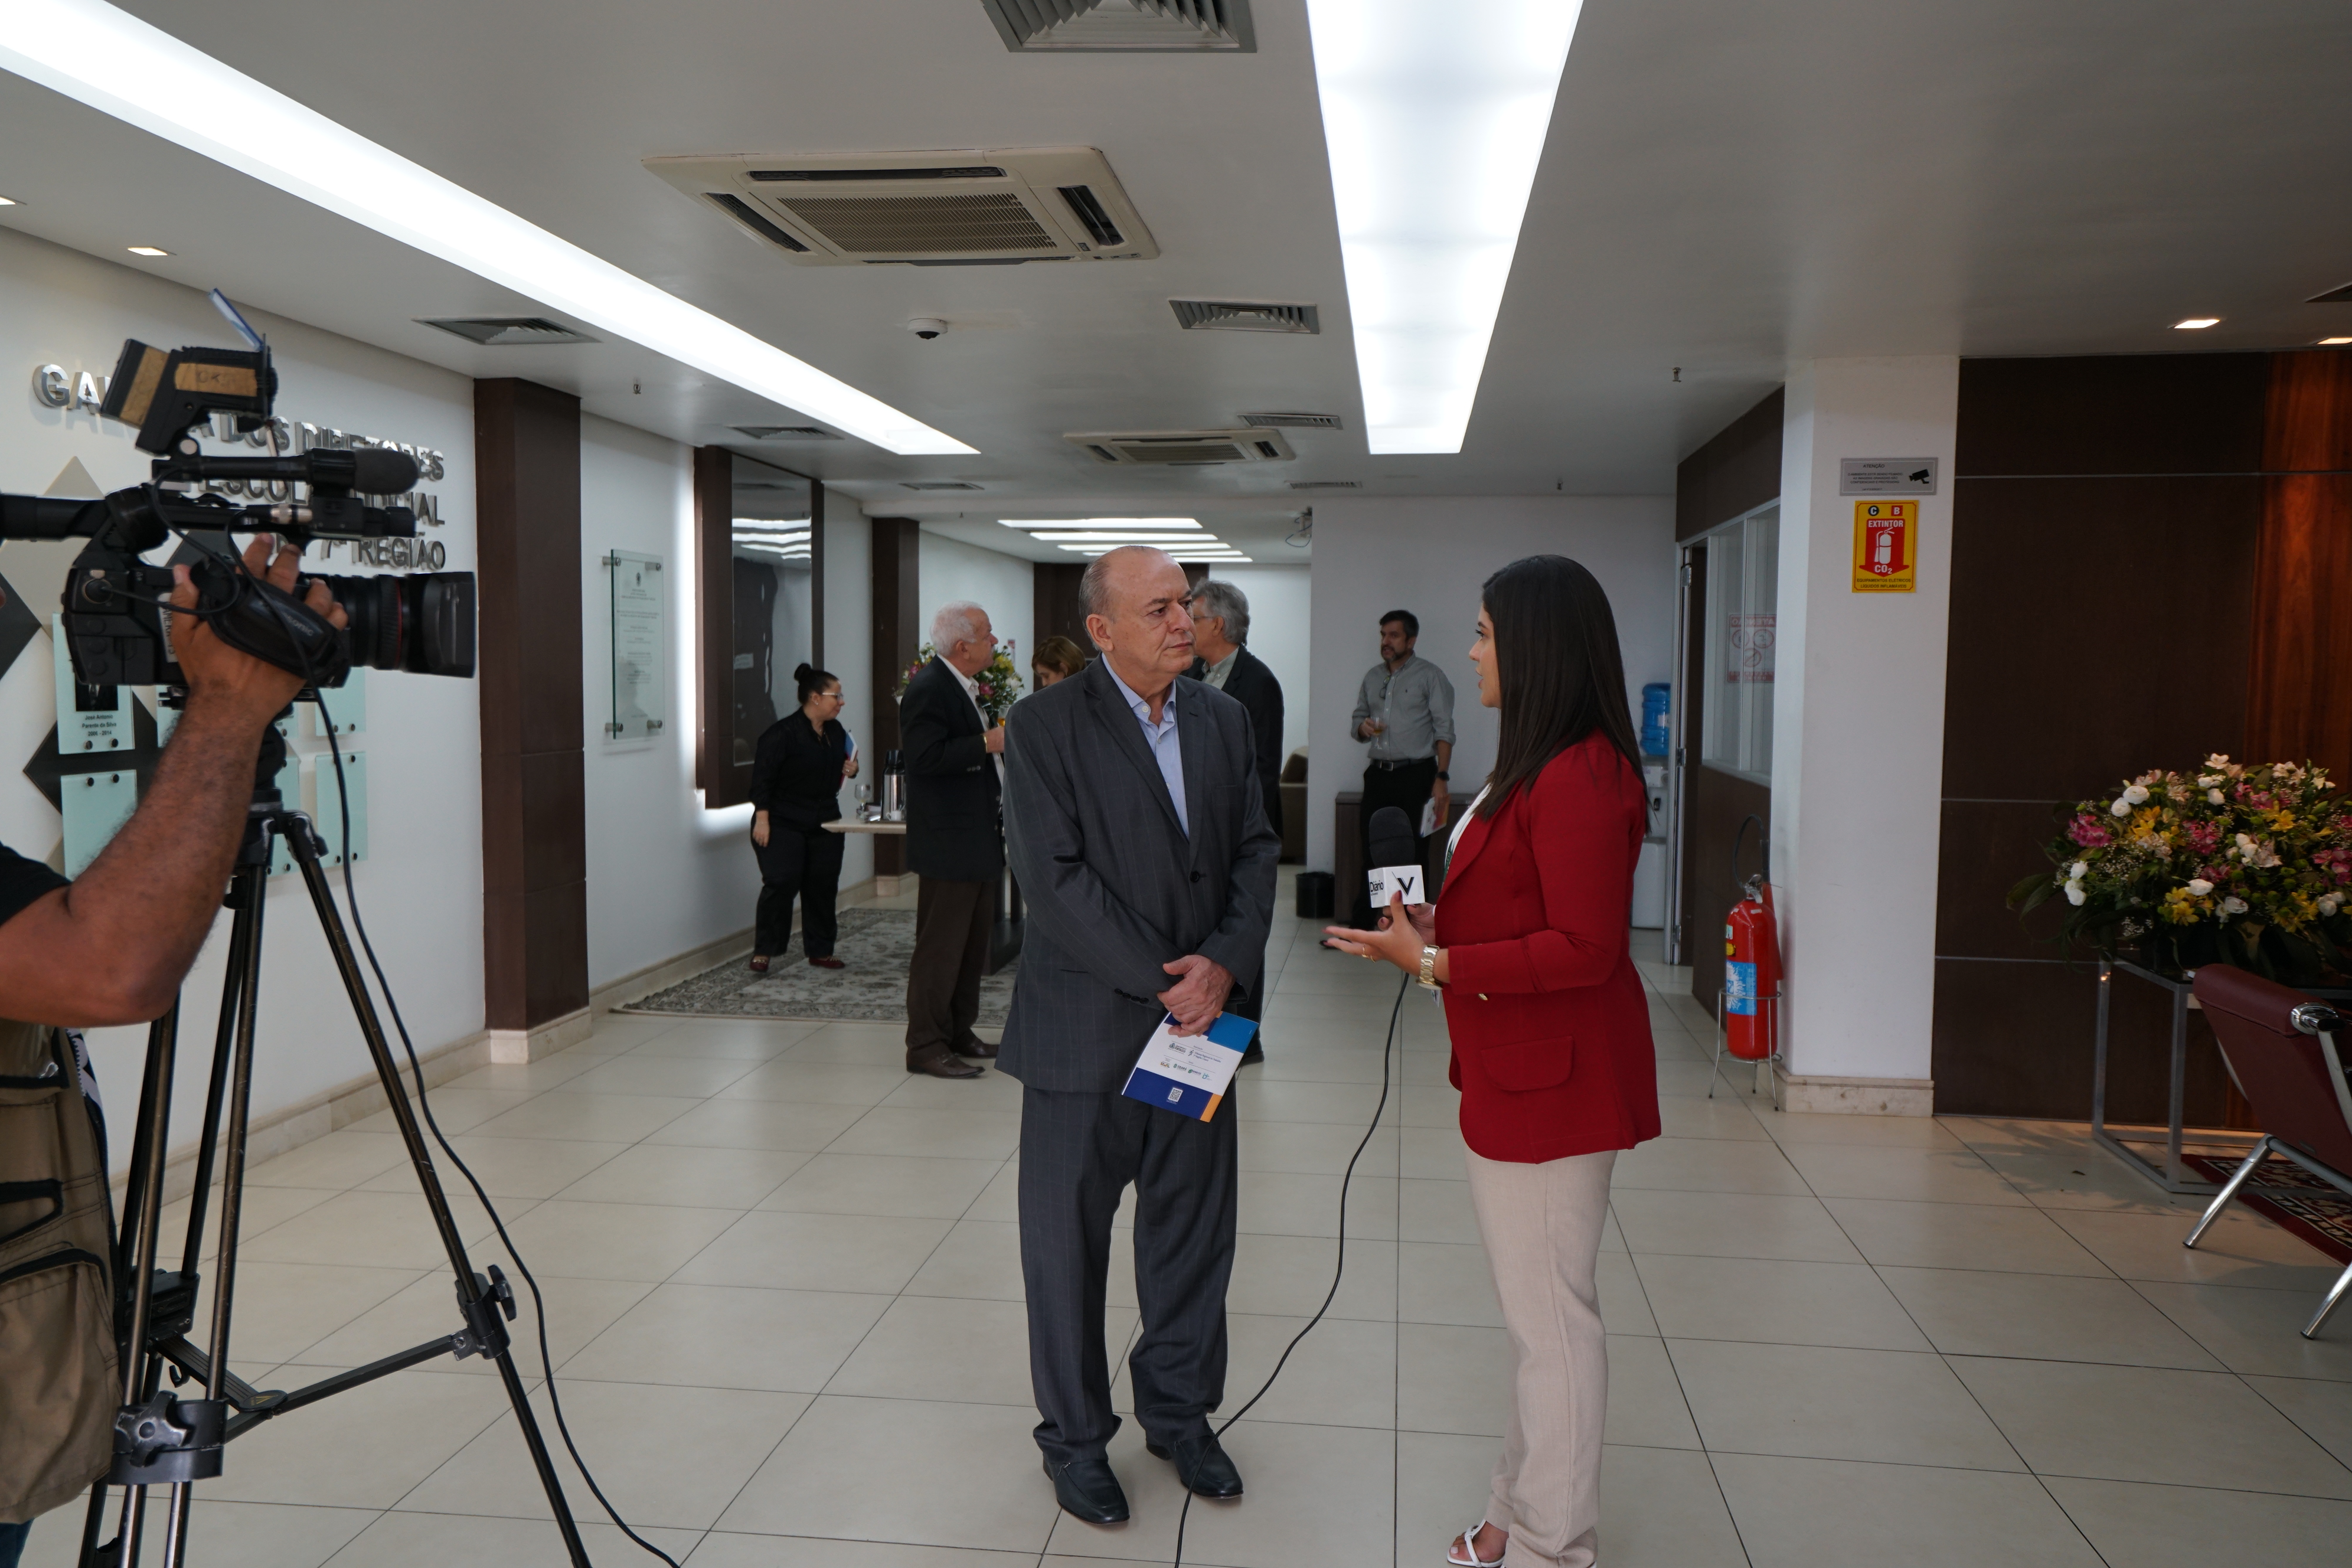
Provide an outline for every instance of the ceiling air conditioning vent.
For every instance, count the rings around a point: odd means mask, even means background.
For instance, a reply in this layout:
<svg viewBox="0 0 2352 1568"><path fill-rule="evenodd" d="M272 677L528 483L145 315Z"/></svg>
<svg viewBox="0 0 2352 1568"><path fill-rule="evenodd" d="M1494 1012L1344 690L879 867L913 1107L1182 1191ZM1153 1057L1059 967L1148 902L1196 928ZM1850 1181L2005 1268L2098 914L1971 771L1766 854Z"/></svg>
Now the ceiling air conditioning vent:
<svg viewBox="0 0 2352 1568"><path fill-rule="evenodd" d="M1009 50L1080 52L1255 52L1255 42L1246 0L981 0Z"/></svg>
<svg viewBox="0 0 2352 1568"><path fill-rule="evenodd" d="M814 426L736 426L730 427L749 438L756 441L775 440L840 440L840 435Z"/></svg>
<svg viewBox="0 0 2352 1568"><path fill-rule="evenodd" d="M1070 433L1065 438L1080 447L1104 463L1129 465L1195 466L1295 459L1296 455L1282 434L1272 428L1255 427L1239 429L1174 431Z"/></svg>
<svg viewBox="0 0 2352 1568"><path fill-rule="evenodd" d="M1342 416L1325 414L1297 412L1255 412L1237 415L1246 425L1255 426L1291 428L1344 429Z"/></svg>
<svg viewBox="0 0 2352 1568"><path fill-rule="evenodd" d="M1173 300L1170 302L1181 327L1188 331L1233 331L1319 335L1319 312L1314 304L1248 302Z"/></svg>
<svg viewBox="0 0 2352 1568"><path fill-rule="evenodd" d="M982 489L982 485L962 481L900 481L903 488L917 491L977 491Z"/></svg>
<svg viewBox="0 0 2352 1568"><path fill-rule="evenodd" d="M1294 491L1344 490L1361 489L1360 481L1339 480L1295 480L1289 482L1288 488Z"/></svg>
<svg viewBox="0 0 2352 1568"><path fill-rule="evenodd" d="M1101 153L1092 148L1065 148L765 157L695 157L646 159L646 166L678 189L716 207L801 265L1003 265L1066 259L1150 259L1159 255L1156 244Z"/></svg>
<svg viewBox="0 0 2352 1568"><path fill-rule="evenodd" d="M515 346L593 342L600 341L582 331L542 318L462 318L433 319L418 318L417 321L485 346Z"/></svg>

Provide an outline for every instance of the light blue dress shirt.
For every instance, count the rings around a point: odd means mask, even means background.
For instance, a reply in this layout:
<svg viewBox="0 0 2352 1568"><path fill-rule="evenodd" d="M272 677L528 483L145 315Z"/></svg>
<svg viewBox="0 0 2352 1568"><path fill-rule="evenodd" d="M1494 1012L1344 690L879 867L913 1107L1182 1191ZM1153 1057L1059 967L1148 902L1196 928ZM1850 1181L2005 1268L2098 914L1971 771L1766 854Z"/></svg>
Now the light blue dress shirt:
<svg viewBox="0 0 2352 1568"><path fill-rule="evenodd" d="M1189 839L1189 816L1177 726L1176 693L1172 684L1162 703L1160 722L1155 726L1150 717L1150 704L1118 677L1106 659L1105 667L1139 723L1143 736L1167 785L1179 821Z"/></svg>

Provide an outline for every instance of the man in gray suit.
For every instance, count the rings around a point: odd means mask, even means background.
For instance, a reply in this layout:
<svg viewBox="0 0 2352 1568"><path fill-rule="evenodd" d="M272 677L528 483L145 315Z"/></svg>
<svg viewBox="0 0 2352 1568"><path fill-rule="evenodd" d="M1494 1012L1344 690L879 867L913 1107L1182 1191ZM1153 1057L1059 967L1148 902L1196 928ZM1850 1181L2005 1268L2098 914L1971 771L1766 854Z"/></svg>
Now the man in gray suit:
<svg viewBox="0 0 2352 1568"><path fill-rule="evenodd" d="M1235 1103L1232 1092L1206 1123L1121 1095L1147 1038L1167 1015L1188 1035L1203 1031L1234 998L1259 992L1280 847L1255 783L1252 726L1243 704L1200 682L1176 680L1195 657L1183 569L1158 549L1127 546L1097 558L1081 584L1089 636L1105 657L1015 707L1006 743L1008 851L1029 906L1024 952L997 1066L1024 1084L1018 1213L1039 1443L1061 1507L1090 1523L1118 1522L1129 1510L1105 1449L1119 1423L1111 1405L1103 1323L1112 1216L1129 1183L1138 1190L1134 1255L1143 1331L1129 1359L1137 1411L1151 1454L1172 1460L1184 1485L1202 1497L1239 1497L1243 1481L1212 1434L1206 1415L1221 1403L1227 1352L1223 1302L1235 1245Z"/></svg>

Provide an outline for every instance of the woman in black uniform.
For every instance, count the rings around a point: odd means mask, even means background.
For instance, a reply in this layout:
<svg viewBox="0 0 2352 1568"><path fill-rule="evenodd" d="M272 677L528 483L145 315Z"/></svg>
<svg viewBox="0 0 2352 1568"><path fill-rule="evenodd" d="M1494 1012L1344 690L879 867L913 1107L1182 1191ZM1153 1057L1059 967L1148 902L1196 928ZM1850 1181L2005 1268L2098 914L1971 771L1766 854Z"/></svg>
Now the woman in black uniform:
<svg viewBox="0 0 2352 1568"><path fill-rule="evenodd" d="M803 663L794 671L800 707L766 730L758 743L751 793L755 813L751 836L761 864L762 889L758 901L752 971L764 973L788 943L793 900L803 901L803 945L811 965L827 969L845 967L834 952L837 929L835 901L845 843L843 835L824 830L822 823L840 817L837 793L844 779L858 772L846 731L836 721L844 701L837 678Z"/></svg>

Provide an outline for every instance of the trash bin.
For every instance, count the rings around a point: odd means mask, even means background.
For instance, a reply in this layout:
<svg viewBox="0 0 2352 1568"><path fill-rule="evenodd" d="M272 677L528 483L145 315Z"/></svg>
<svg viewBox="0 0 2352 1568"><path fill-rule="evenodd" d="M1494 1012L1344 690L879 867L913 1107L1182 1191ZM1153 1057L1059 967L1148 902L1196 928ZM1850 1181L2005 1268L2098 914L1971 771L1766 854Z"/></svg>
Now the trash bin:
<svg viewBox="0 0 2352 1568"><path fill-rule="evenodd" d="M1334 876L1328 872L1305 871L1297 874L1296 891L1296 916L1301 919L1331 919L1334 911Z"/></svg>

